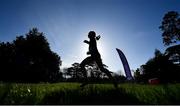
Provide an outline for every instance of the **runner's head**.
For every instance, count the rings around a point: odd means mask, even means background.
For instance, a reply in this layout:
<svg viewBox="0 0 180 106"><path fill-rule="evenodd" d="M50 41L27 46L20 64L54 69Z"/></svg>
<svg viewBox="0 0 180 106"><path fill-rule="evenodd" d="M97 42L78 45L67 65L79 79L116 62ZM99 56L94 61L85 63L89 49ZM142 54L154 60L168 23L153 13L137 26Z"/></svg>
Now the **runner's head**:
<svg viewBox="0 0 180 106"><path fill-rule="evenodd" d="M91 31L88 33L88 37L91 38L95 38L96 37L96 33L93 31Z"/></svg>

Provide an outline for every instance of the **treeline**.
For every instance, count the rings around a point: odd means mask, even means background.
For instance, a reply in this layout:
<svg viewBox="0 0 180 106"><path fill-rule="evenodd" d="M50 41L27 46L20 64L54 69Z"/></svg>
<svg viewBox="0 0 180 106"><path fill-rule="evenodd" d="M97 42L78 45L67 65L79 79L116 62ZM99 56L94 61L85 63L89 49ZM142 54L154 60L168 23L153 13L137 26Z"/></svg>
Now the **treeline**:
<svg viewBox="0 0 180 106"><path fill-rule="evenodd" d="M81 81L85 80L84 77L84 71L81 70L80 65L80 64L76 62L74 63L73 63L71 67L64 68L62 69L64 81L71 82L83 82ZM86 81L91 82L101 83L105 83L112 82L108 77L106 74L101 71L100 70L96 65L97 64L88 64L90 65L86 65L86 71L87 79ZM112 76L116 79L117 82L121 83L126 82L126 77L123 75L117 73L111 72ZM108 68L108 66L104 65L105 68Z"/></svg>
<svg viewBox="0 0 180 106"><path fill-rule="evenodd" d="M171 47L166 50L165 53L161 53L160 51L156 49L154 55L154 57L150 59L144 64L139 67L135 72L134 76L137 82L141 82L148 83L149 80L155 78L157 78L160 82L161 83L173 83L180 82L180 45L176 45L176 46ZM177 51L178 49L178 53ZM175 48L177 49L174 49Z"/></svg>
<svg viewBox="0 0 180 106"><path fill-rule="evenodd" d="M158 50L155 50L154 57L149 60L143 65L141 65L141 67L137 69L135 73L135 77L138 82L143 82L147 83L149 79L155 78L159 80L162 83L176 82L180 82L180 44L178 44L180 41L180 15L178 12L174 11L168 11L164 16L161 24L159 28L160 28L162 32L162 36L163 42L165 46L170 46L164 51L166 52L162 53ZM173 44L175 45L172 45Z"/></svg>
<svg viewBox="0 0 180 106"><path fill-rule="evenodd" d="M60 70L61 61L60 56L59 56L51 50L48 42L43 33L39 32L38 32L37 28L33 28L33 29L29 31L26 35L22 36L17 36L16 39L11 42L0 42L0 81L11 82L42 82L40 81L47 82L53 82L57 81L62 77L62 73L58 70Z"/></svg>

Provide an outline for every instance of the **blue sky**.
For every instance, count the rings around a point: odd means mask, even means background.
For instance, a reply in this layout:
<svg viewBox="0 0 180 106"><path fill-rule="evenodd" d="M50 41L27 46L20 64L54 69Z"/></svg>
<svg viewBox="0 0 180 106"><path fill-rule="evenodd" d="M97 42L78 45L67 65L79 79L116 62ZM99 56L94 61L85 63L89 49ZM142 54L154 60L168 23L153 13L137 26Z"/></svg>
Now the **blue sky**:
<svg viewBox="0 0 180 106"><path fill-rule="evenodd" d="M143 64L153 56L155 49L159 49L164 53L165 48L162 42L161 32L159 28L163 17L165 13L172 10L180 12L180 0L0 0L0 41L11 41L15 39L17 35L22 35L28 32L30 28L37 27L40 31L45 33L52 50L59 54L63 62L63 67L71 66L72 63L76 62L80 63L83 59L87 57L86 53L88 50L88 46L82 40L88 39L87 35L90 30L94 30L98 35L101 35L101 38L98 42L98 47L100 52L102 56L103 62L108 65L110 70L115 72L119 70L123 70L123 67L115 48L121 49L124 53L129 63L131 69L136 69Z"/></svg>

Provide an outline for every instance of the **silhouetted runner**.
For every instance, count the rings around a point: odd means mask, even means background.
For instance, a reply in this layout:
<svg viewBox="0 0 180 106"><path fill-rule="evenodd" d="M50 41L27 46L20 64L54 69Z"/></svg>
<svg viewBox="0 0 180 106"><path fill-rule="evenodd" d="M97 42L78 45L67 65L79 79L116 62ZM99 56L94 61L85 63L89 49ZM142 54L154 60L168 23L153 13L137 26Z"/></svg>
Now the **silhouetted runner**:
<svg viewBox="0 0 180 106"><path fill-rule="evenodd" d="M89 54L90 56L84 59L80 64L81 69L83 72L84 76L86 79L87 80L87 72L85 68L85 65L91 64L91 63L95 62L98 66L100 70L101 71L105 73L113 82L115 87L117 88L117 84L115 80L110 73L108 69L104 68L101 57L100 53L98 52L96 40L99 40L100 39L100 35L98 36L95 35L97 34L93 31L90 31L88 35L89 40L90 39L89 41L85 40L84 39L84 43L90 44L89 45L89 51L87 52L88 56ZM88 81L87 81L86 81L82 83L81 87L82 87L88 84Z"/></svg>

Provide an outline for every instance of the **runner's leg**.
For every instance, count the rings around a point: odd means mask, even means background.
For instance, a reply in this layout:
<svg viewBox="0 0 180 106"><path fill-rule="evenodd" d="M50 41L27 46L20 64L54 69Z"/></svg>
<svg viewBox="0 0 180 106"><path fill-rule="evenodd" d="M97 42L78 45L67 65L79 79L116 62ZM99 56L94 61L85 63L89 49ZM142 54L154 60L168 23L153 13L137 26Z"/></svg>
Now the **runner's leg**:
<svg viewBox="0 0 180 106"><path fill-rule="evenodd" d="M88 81L87 72L85 68L86 65L90 64L93 60L91 56L90 56L86 58L80 63L80 66L83 73L83 75L85 79L81 85L81 87L83 87L88 84Z"/></svg>
<svg viewBox="0 0 180 106"><path fill-rule="evenodd" d="M103 67L102 60L100 59L96 59L96 62L101 71L105 73L109 78L111 80L112 80L115 87L116 89L117 87L118 86L116 81L115 80L112 76L109 70Z"/></svg>

